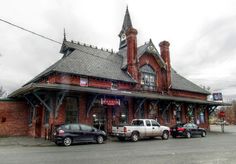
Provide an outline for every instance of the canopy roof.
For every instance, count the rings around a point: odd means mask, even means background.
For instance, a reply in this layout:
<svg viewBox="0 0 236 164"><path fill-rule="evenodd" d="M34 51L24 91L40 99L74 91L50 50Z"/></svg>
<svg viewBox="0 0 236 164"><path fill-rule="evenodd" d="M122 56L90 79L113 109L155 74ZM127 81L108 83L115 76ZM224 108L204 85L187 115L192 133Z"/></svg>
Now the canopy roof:
<svg viewBox="0 0 236 164"><path fill-rule="evenodd" d="M84 92L98 94L104 94L111 95L124 96L138 98L143 98L155 100L163 100L170 101L183 102L201 104L206 105L223 106L227 106L231 104L226 104L226 103L210 101L196 99L181 97L170 96L147 92L128 91L116 90L102 89L98 88L84 87L76 86L61 84L47 84L31 83L17 90L8 96L12 98L16 97L20 97L24 95L32 92L41 91L51 91L78 92Z"/></svg>

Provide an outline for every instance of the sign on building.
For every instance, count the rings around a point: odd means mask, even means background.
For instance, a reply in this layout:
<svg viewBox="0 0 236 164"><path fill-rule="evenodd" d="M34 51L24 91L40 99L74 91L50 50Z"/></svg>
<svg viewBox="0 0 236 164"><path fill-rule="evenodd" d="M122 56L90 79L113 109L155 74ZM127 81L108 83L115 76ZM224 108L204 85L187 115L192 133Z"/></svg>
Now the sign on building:
<svg viewBox="0 0 236 164"><path fill-rule="evenodd" d="M88 78L82 77L80 79L80 86L88 86Z"/></svg>
<svg viewBox="0 0 236 164"><path fill-rule="evenodd" d="M106 105L111 106L120 105L120 99L116 99L106 98L101 98L101 105Z"/></svg>
<svg viewBox="0 0 236 164"><path fill-rule="evenodd" d="M213 93L213 101L223 101L223 98L222 93Z"/></svg>

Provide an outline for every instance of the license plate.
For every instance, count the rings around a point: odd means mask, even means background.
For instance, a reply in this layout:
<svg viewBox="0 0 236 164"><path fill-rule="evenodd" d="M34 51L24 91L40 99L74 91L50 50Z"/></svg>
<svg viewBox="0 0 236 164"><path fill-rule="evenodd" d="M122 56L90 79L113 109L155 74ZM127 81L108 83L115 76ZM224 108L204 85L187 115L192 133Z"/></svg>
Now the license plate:
<svg viewBox="0 0 236 164"><path fill-rule="evenodd" d="M176 131L176 129L173 129L173 131Z"/></svg>

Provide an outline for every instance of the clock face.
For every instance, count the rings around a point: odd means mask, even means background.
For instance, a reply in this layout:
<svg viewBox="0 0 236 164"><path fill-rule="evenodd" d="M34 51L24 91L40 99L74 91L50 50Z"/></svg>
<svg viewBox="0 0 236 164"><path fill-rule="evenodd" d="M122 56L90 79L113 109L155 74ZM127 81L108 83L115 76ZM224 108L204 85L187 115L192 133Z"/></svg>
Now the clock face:
<svg viewBox="0 0 236 164"><path fill-rule="evenodd" d="M121 36L121 41L125 40L126 39L126 35L123 33Z"/></svg>

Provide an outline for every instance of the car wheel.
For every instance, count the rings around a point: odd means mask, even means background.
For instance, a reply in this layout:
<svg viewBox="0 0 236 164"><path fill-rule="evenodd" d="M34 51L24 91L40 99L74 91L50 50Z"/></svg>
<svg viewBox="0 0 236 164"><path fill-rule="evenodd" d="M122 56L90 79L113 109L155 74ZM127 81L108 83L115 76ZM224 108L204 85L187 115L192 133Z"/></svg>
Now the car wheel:
<svg viewBox="0 0 236 164"><path fill-rule="evenodd" d="M101 136L97 136L97 139L96 140L98 144L102 144L104 142L104 138Z"/></svg>
<svg viewBox="0 0 236 164"><path fill-rule="evenodd" d="M169 132L168 131L164 131L162 135L162 139L164 140L168 140L169 136Z"/></svg>
<svg viewBox="0 0 236 164"><path fill-rule="evenodd" d="M64 146L70 146L72 143L72 139L69 137L65 137L63 141Z"/></svg>
<svg viewBox="0 0 236 164"><path fill-rule="evenodd" d="M176 134L173 134L172 137L175 138L177 137Z"/></svg>
<svg viewBox="0 0 236 164"><path fill-rule="evenodd" d="M203 130L201 136L204 137L206 136L206 132L204 131Z"/></svg>
<svg viewBox="0 0 236 164"><path fill-rule="evenodd" d="M189 138L191 138L191 134L188 130L186 133L186 137Z"/></svg>
<svg viewBox="0 0 236 164"><path fill-rule="evenodd" d="M139 140L139 136L138 133L134 132L133 134L132 132L131 139L133 142L137 142Z"/></svg>
<svg viewBox="0 0 236 164"><path fill-rule="evenodd" d="M121 141L125 141L125 137L118 137L118 140Z"/></svg>

